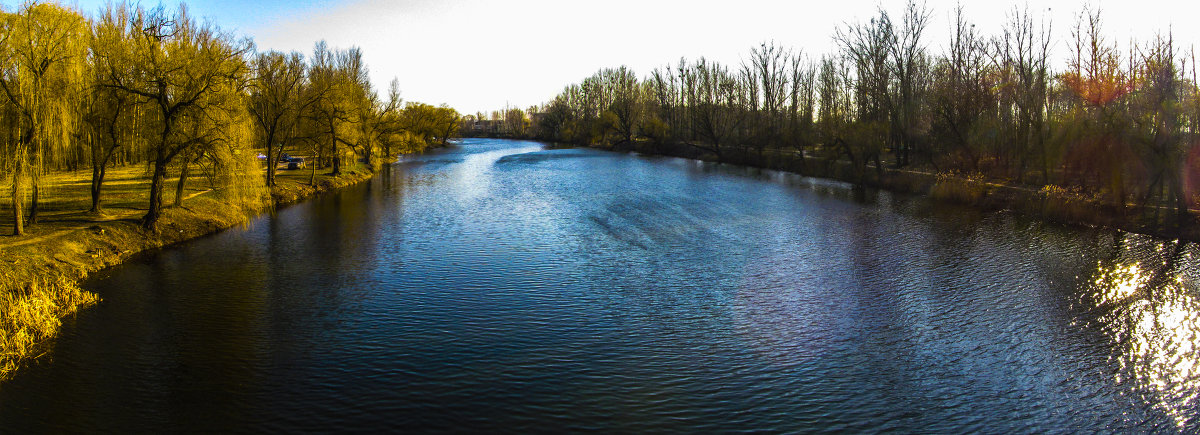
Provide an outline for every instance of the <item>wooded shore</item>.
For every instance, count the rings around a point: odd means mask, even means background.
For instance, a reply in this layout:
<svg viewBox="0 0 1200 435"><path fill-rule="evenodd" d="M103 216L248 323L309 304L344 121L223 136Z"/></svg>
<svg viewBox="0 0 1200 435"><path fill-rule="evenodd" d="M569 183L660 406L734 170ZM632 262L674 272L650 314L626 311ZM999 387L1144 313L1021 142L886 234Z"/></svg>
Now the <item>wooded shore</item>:
<svg viewBox="0 0 1200 435"><path fill-rule="evenodd" d="M907 168L895 168L885 164L880 168L870 168L865 172L856 171L850 162L803 157L794 153L774 153L763 158L753 154L724 156L721 163L788 172L800 175L846 182L869 188L881 189L892 192L925 196L933 200L970 206L989 211L1008 210L1055 223L1103 227L1167 238L1200 242L1200 223L1194 217L1200 215L1200 210L1191 209L1187 220L1179 221L1174 211L1165 207L1143 206L1128 204L1122 209L1099 197L1072 190L1022 185L987 178L979 174L923 171ZM632 151L644 154L686 158L714 162L718 161L715 155L687 145L661 146L646 142L634 142L612 147L596 147L618 151Z"/></svg>
<svg viewBox="0 0 1200 435"><path fill-rule="evenodd" d="M194 239L239 225L279 207L370 179L374 173L365 167L344 168L340 176L317 174L313 178L308 171L297 171L279 175L269 198L262 201L261 207L243 207L223 201L223 191L210 189L191 192L184 206L166 208L156 232L144 229L138 221L145 209L123 213L115 210L104 216L76 213L48 216L45 223L27 237L0 239L0 325L0 381L7 379L20 365L47 353L64 320L86 307L101 301L100 296L80 288L80 282L91 273L122 263L136 254Z"/></svg>

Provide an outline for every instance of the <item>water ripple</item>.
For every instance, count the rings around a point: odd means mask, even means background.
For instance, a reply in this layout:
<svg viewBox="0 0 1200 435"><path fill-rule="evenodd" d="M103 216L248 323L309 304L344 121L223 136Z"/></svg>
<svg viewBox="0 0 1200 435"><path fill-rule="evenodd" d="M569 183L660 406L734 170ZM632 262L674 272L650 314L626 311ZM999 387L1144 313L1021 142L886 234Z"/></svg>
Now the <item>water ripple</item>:
<svg viewBox="0 0 1200 435"><path fill-rule="evenodd" d="M0 432L263 432L563 432L1196 432L1200 384L1195 346L1200 318L1196 246L1101 230L1071 228L1029 221L1007 213L989 214L792 175L692 161L586 150L551 150L530 142L468 140L448 150L406 158L370 183L282 210L273 218L134 261L88 283L106 302L70 320L50 356L0 388Z"/></svg>

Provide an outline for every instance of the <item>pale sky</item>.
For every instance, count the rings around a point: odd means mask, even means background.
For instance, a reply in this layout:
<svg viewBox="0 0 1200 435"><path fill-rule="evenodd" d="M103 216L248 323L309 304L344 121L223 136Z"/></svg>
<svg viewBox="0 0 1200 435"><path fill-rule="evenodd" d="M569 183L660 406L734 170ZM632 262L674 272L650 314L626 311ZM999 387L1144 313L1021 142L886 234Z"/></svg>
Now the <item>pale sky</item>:
<svg viewBox="0 0 1200 435"><path fill-rule="evenodd" d="M622 0L584 1L550 0L266 0L194 0L185 2L194 16L206 17L223 28L254 39L259 49L296 50L309 55L316 40L324 39L333 47L361 46L375 86L382 94L393 77L398 79L404 100L449 105L466 114L500 109L507 105L524 108L549 100L565 86L579 81L602 68L627 65L644 78L654 67L702 56L736 67L753 46L768 40L817 56L834 51L832 36L839 25L868 20L881 5L897 20L904 1L844 0L810 2L757 0L691 1ZM1145 40L1172 28L1177 47L1200 45L1200 1L1143 0L1134 2L1093 0L1090 4L1102 8L1106 34L1124 47L1131 38ZM996 35L1008 11L1028 4L1037 17L1043 9L1054 22L1055 58L1065 58L1074 16L1085 6L1083 1L1050 0L1038 2L1010 1L964 2L967 17L986 35ZM949 36L954 0L927 0L933 16L924 42L931 52L940 54ZM98 10L103 0L65 0L86 12ZM13 9L13 0L4 0L5 10Z"/></svg>

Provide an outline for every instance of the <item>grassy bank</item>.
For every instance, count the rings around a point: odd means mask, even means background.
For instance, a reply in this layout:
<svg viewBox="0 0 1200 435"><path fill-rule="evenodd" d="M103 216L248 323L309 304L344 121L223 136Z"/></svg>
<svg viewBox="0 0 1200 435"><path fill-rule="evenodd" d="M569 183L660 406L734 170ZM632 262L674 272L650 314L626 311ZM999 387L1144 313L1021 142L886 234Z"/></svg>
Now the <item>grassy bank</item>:
<svg viewBox="0 0 1200 435"><path fill-rule="evenodd" d="M104 210L100 213L88 213L90 173L61 173L48 177L42 197L39 223L30 227L27 235L20 237L0 236L0 380L7 378L23 361L41 354L58 331L62 318L98 301L98 296L79 288L78 282L92 272L121 262L136 253L184 241L242 224L272 207L301 200L321 192L353 184L370 178L372 172L363 167L347 168L339 178L318 172L310 185L311 172L306 170L281 172L269 197L257 205L245 206L231 205L222 189L212 189L202 175L190 180L182 206L166 208L155 232L146 231L137 224L148 202L147 184L150 178L145 168L141 166L111 169L104 190ZM11 222L0 223L0 234L12 234ZM163 196L166 203L173 201L174 188Z"/></svg>

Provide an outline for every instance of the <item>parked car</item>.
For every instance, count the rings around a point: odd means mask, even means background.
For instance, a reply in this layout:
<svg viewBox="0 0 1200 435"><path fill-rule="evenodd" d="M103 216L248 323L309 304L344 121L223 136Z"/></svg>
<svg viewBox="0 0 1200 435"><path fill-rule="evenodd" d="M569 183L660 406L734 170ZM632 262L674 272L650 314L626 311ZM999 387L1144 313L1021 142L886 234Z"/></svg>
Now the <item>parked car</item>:
<svg viewBox="0 0 1200 435"><path fill-rule="evenodd" d="M289 157L287 161L287 168L290 170L303 169L306 167L304 159L299 157Z"/></svg>

